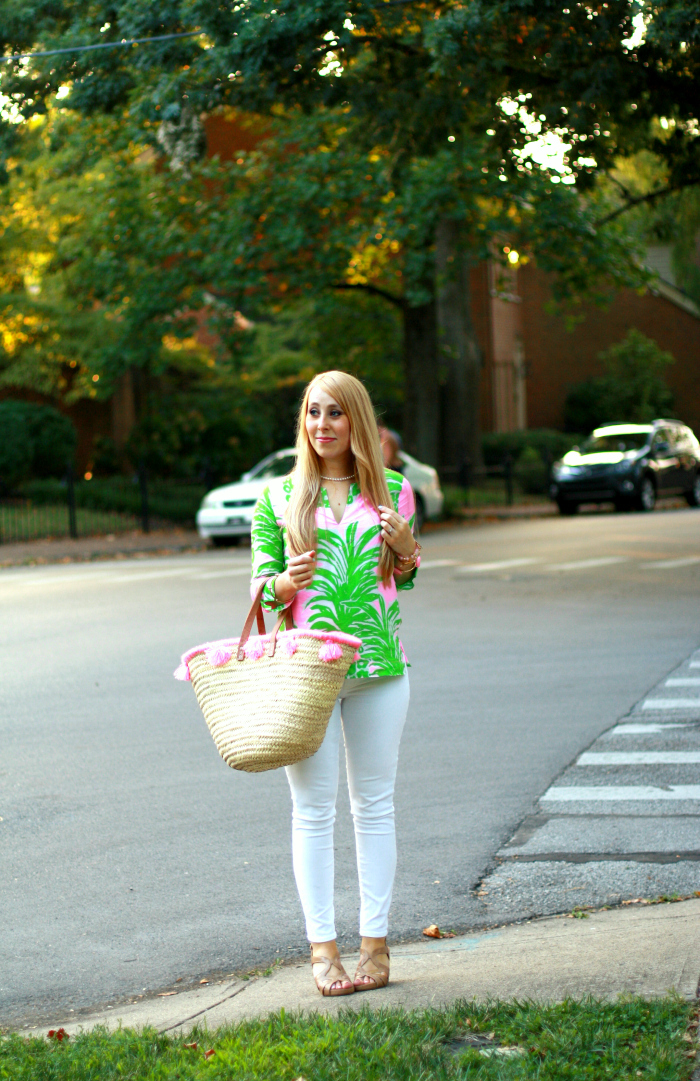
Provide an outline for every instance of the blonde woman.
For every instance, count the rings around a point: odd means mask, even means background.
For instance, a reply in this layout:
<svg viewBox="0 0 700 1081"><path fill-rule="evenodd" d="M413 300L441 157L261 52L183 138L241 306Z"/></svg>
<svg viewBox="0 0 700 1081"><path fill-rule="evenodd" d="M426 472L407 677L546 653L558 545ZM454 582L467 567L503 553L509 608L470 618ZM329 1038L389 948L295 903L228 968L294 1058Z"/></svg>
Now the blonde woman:
<svg viewBox="0 0 700 1081"><path fill-rule="evenodd" d="M315 981L322 995L343 995L387 986L389 975L389 950L386 939L396 860L393 796L400 740L409 702L407 664L398 635L400 620L397 590L410 589L421 557L412 531L415 509L412 488L402 476L384 468L375 417L367 390L355 377L333 370L317 376L306 389L298 418L296 467L290 476L271 482L257 504L252 527L253 593L260 578L269 578L262 599L266 607L278 611L290 606L296 625L352 633L364 642L358 660L351 666L331 716L323 744L313 757L286 768L292 796L292 845L294 873L304 913ZM344 970L337 947L334 914L334 863L333 832L338 784L341 729L344 742L360 884L360 961L353 979Z"/></svg>

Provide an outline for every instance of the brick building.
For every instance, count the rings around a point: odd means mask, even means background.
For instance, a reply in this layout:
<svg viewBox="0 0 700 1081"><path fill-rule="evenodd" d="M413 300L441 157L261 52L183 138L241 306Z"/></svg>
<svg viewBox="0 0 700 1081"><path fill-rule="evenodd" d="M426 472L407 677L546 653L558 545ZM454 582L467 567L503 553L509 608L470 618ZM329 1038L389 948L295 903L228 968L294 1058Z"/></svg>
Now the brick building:
<svg viewBox="0 0 700 1081"><path fill-rule="evenodd" d="M484 431L507 431L522 428L562 428L566 394L575 384L603 373L598 354L623 338L633 326L674 356L676 362L667 370L666 379L674 394L678 417L700 433L700 309L674 285L669 248L659 247L650 249L647 264L661 276L655 286L642 295L627 289L614 296L608 308L585 307L585 318L570 332L561 317L549 315L545 309L550 296L547 276L531 264L510 272L504 289L502 277L496 290L494 269L485 265L474 272L473 284L476 325L484 355L482 390L482 426Z"/></svg>

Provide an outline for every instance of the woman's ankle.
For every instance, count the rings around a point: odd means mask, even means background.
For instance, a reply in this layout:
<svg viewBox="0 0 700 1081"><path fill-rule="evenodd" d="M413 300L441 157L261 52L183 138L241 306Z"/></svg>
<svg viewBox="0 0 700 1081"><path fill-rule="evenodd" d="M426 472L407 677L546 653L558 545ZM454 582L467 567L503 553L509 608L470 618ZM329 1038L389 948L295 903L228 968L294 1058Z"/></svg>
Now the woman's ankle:
<svg viewBox="0 0 700 1081"><path fill-rule="evenodd" d="M310 945L312 956L325 956L331 958L339 956L339 952L336 939L323 942L310 942Z"/></svg>
<svg viewBox="0 0 700 1081"><path fill-rule="evenodd" d="M387 947L387 941L386 936L379 938L377 937L361 936L361 948L370 952L373 952L378 949Z"/></svg>

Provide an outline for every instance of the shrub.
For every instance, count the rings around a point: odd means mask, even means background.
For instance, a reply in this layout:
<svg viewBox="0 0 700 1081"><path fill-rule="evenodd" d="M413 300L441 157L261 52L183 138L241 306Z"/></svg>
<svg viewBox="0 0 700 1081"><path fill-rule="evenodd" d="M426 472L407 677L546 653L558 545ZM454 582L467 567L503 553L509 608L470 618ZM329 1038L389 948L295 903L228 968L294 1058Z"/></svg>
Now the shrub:
<svg viewBox="0 0 700 1081"><path fill-rule="evenodd" d="M0 472L8 489L30 475L39 478L58 477L65 473L67 463L73 460L77 443L76 431L70 419L51 406L9 399L0 403Z"/></svg>
<svg viewBox="0 0 700 1081"><path fill-rule="evenodd" d="M136 477L115 477L75 482L75 505L93 510L115 511L139 515L141 510L141 493ZM184 524L191 524L206 490L205 486L174 481L149 479L148 486L149 513L154 517ZM22 495L38 504L64 503L66 499L65 483L57 480L48 479L29 481L22 485L20 491Z"/></svg>
<svg viewBox="0 0 700 1081"><path fill-rule="evenodd" d="M624 339L598 355L605 368L605 374L579 383L570 390L565 403L565 426L568 431L588 432L606 422L648 423L658 417L671 415L673 410L673 395L664 378L664 372L674 360L672 354L661 350L657 343L635 328L631 328Z"/></svg>
<svg viewBox="0 0 700 1081"><path fill-rule="evenodd" d="M0 402L0 492L10 490L30 473L32 454L32 443L24 416L13 407L17 404L10 401Z"/></svg>
<svg viewBox="0 0 700 1081"><path fill-rule="evenodd" d="M529 429L517 431L485 434L482 439L482 447L485 465L490 466L501 465L508 454L517 463L526 448L534 449L543 461L554 460L562 456L577 441L574 436L550 429Z"/></svg>
<svg viewBox="0 0 700 1081"><path fill-rule="evenodd" d="M515 466L514 475L525 493L532 494L542 494L548 490L549 480L549 461L544 459L541 453L533 446L526 446L521 453Z"/></svg>

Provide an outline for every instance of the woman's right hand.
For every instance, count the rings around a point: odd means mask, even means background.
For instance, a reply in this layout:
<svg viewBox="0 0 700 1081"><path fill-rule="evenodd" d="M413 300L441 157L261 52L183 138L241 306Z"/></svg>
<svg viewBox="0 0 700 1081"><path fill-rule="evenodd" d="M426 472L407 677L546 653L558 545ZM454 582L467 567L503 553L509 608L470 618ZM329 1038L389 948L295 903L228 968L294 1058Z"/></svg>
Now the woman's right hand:
<svg viewBox="0 0 700 1081"><path fill-rule="evenodd" d="M290 558L287 568L283 573L277 576L275 583L275 594L278 600L286 604L290 601L299 590L307 588L311 583L316 566L314 550Z"/></svg>

